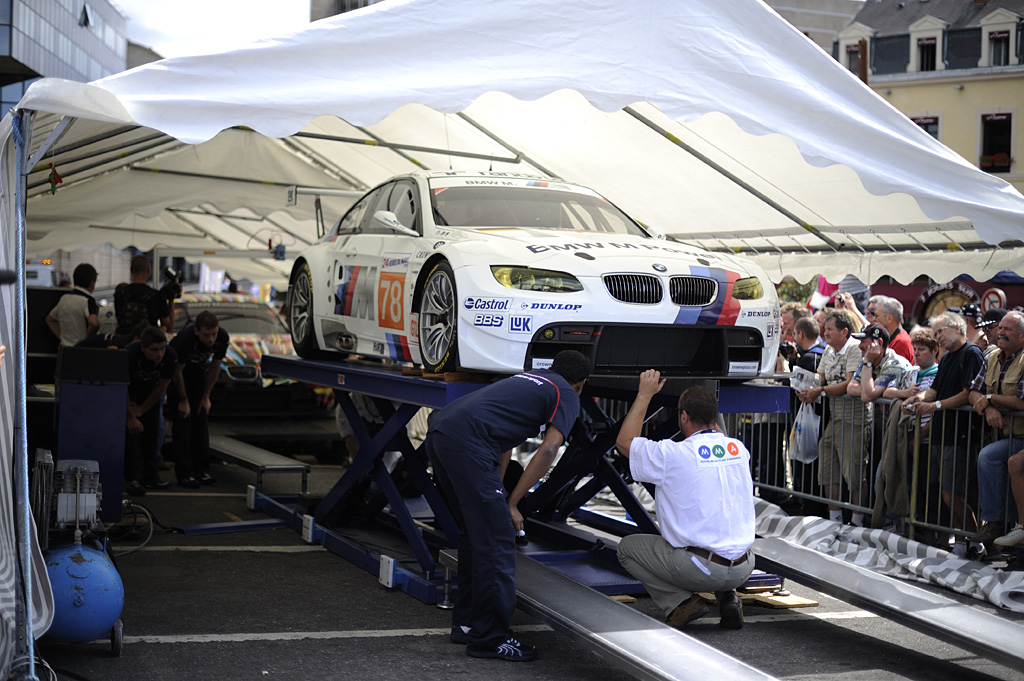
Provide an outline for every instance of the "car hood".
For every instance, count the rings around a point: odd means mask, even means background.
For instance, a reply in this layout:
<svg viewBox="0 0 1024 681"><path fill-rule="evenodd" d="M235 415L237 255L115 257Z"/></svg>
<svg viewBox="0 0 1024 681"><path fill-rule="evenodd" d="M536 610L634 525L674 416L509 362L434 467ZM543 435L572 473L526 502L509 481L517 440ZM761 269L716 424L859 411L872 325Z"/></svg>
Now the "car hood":
<svg viewBox="0 0 1024 681"><path fill-rule="evenodd" d="M524 265L572 271L576 275L598 275L621 269L650 269L655 265L664 265L668 274L690 274L689 266L727 269L752 274L751 263L738 260L726 254L709 252L672 241L628 235L541 229L508 228L474 231L466 230L455 240L463 244L459 250L465 258L465 264L475 264L484 261L494 264Z"/></svg>

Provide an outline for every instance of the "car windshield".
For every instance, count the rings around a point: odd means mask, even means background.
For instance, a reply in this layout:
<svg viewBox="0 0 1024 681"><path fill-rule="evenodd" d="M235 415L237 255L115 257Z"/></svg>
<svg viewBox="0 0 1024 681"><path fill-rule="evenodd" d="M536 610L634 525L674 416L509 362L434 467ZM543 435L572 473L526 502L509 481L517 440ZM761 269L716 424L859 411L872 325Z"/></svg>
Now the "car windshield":
<svg viewBox="0 0 1024 681"><path fill-rule="evenodd" d="M174 322L175 333L194 321L199 312L209 310L215 314L221 327L231 334L257 334L264 335L288 333L287 329L271 308L262 303L219 303L215 304L207 303L192 302L177 304Z"/></svg>
<svg viewBox="0 0 1024 681"><path fill-rule="evenodd" d="M644 235L640 227L617 208L600 197L578 192L526 187L451 186L434 188L432 194L434 220L438 226L469 227L482 229L512 227Z"/></svg>

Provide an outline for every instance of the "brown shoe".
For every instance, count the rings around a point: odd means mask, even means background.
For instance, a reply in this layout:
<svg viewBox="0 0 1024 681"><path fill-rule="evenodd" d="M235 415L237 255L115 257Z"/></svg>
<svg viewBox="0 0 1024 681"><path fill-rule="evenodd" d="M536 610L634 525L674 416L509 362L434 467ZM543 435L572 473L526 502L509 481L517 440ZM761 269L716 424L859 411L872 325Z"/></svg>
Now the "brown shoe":
<svg viewBox="0 0 1024 681"><path fill-rule="evenodd" d="M716 596L718 600L720 613L720 620L719 627L729 629L741 629L743 625L743 614L742 603L735 590L724 592L717 592Z"/></svg>
<svg viewBox="0 0 1024 681"><path fill-rule="evenodd" d="M673 610L667 618L666 623L670 626L681 629L690 623L707 614L710 610L710 603L695 593L688 600L683 602Z"/></svg>
<svg viewBox="0 0 1024 681"><path fill-rule="evenodd" d="M984 522L980 530L976 536L976 541L983 543L986 548L990 548L996 539L1004 535L1006 531L1004 522L994 521L992 522Z"/></svg>

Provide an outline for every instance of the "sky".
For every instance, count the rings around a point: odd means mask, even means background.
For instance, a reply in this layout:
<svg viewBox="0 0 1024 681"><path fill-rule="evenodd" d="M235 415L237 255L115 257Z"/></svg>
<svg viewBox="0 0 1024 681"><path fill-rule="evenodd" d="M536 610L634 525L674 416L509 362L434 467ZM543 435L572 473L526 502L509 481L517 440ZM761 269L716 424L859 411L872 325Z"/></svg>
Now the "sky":
<svg viewBox="0 0 1024 681"><path fill-rule="evenodd" d="M235 47L248 42L301 28L309 23L310 0L112 0L128 16L127 33L130 40L150 48L166 58L216 52Z"/></svg>

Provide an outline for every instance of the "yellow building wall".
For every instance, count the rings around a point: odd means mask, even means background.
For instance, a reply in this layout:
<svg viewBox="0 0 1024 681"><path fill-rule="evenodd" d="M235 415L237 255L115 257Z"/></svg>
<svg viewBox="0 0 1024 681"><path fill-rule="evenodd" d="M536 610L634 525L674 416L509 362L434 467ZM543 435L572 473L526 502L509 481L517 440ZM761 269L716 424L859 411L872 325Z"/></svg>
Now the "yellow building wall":
<svg viewBox="0 0 1024 681"><path fill-rule="evenodd" d="M1024 70L1013 73L958 76L953 72L952 77L901 80L897 82L875 81L870 86L909 118L937 117L939 121L939 140L973 164L978 166L982 145L982 115L990 113L1012 113L1011 155L1016 161L1011 167L1011 173L994 173L1024 193L1024 162L1021 118L1024 114Z"/></svg>

